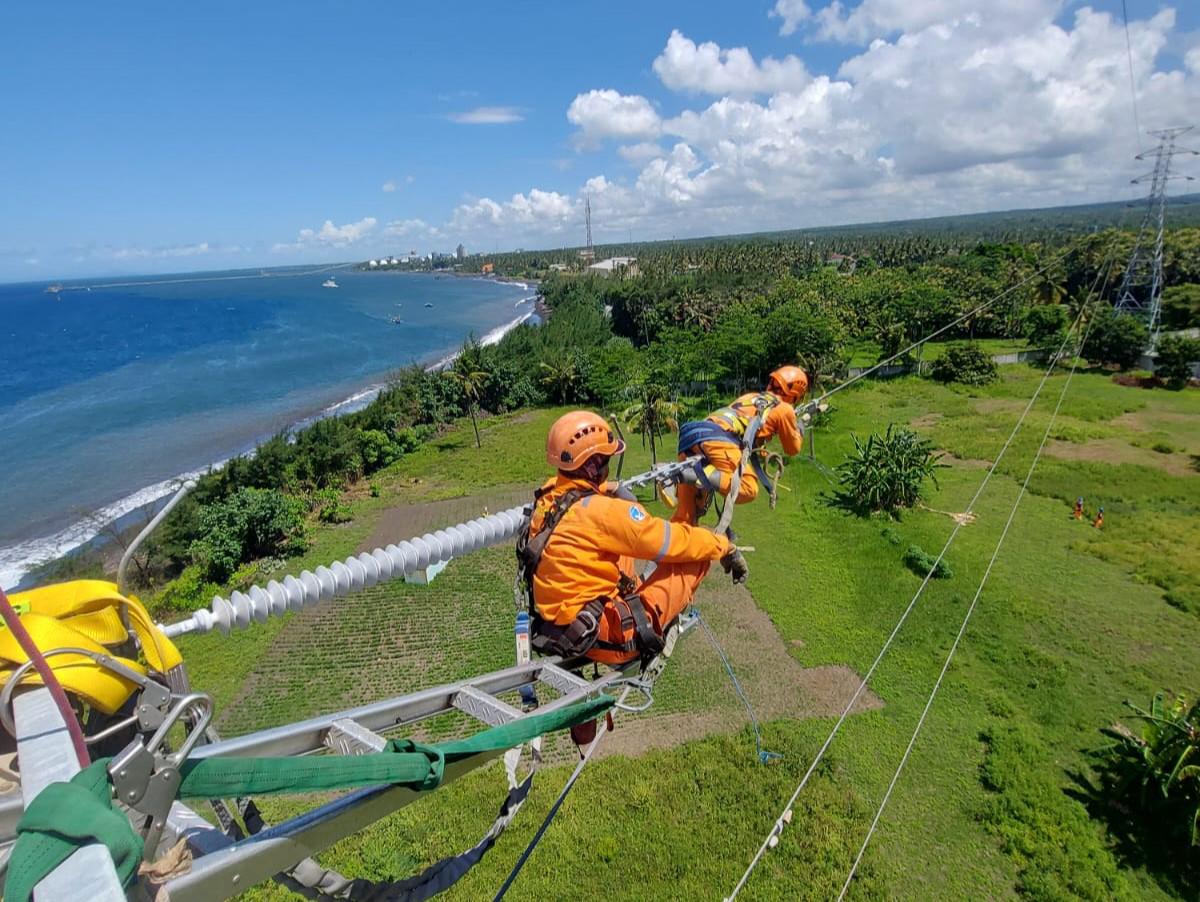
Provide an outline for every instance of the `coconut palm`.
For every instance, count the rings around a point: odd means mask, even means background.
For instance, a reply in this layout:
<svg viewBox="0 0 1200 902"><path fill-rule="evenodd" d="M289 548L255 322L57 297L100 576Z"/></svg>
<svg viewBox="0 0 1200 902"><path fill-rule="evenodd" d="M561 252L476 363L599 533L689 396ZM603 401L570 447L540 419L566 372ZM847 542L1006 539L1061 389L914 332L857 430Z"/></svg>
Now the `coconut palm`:
<svg viewBox="0 0 1200 902"><path fill-rule="evenodd" d="M653 381L644 381L630 387L628 395L634 400L620 412L620 419L624 420L633 430L642 433L644 446L647 436L649 439L652 463L657 464L657 437L666 432L676 429L681 407L678 401L669 398L665 386Z"/></svg>

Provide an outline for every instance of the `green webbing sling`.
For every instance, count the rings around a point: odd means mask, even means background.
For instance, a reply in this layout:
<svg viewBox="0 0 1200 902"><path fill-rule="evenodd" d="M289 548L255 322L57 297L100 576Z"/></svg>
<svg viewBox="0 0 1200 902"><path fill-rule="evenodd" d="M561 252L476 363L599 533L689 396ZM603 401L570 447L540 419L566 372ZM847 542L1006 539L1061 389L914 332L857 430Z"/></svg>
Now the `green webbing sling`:
<svg viewBox="0 0 1200 902"><path fill-rule="evenodd" d="M427 746L407 740L391 740L383 752L358 756L318 756L295 758L214 758L183 762L179 797L208 799L282 793L305 793L383 784L405 786L416 791L430 791L442 783L445 764L515 747L535 737L594 719L613 705L612 697L602 696L556 710L527 716L464 739ZM20 820L4 887L5 902L28 902L36 884L80 847L97 841L108 848L123 885L128 886L142 857L142 842L123 813L113 808L107 772L108 759L101 759L76 775L69 783L53 783L37 795Z"/></svg>

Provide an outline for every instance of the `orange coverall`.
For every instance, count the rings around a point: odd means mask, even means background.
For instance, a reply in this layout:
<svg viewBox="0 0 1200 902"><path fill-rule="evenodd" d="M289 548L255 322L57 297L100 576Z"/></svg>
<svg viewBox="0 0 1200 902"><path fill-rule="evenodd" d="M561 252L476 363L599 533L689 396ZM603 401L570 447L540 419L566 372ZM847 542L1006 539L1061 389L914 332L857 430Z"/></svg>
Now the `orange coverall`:
<svg viewBox="0 0 1200 902"><path fill-rule="evenodd" d="M533 580L534 603L541 618L563 627L571 623L586 604L597 598L619 599L618 582L622 572L636 580L635 560L652 560L658 565L652 575L637 587L653 628L660 634L688 606L713 561L718 560L731 550L730 541L707 530L650 516L639 504L600 494L584 497L569 508L547 543ZM556 500L569 490L593 488L590 484L560 475L548 483L533 512L530 531L535 536ZM611 603L605 607L599 630L598 640L619 644L633 638L634 629L623 629L619 609ZM617 664L637 657L636 653L623 654L594 648L587 656L602 663Z"/></svg>
<svg viewBox="0 0 1200 902"><path fill-rule="evenodd" d="M796 412L792 404L779 400L766 414L754 442L755 447L762 447L773 435L778 435L784 453L789 456L799 453L804 441L798 426ZM742 448L731 443L719 441L708 441L700 444L697 448L689 449L689 454L701 453L708 463L706 473L722 495L727 495L731 487L731 483L742 456ZM725 414L732 408L745 427L755 414L754 400L764 393L745 393L727 407L706 418L728 430L732 424ZM697 520L697 495L701 489L692 484L680 483L677 488L677 505L672 521L694 524ZM760 488L758 476L748 464L743 472L736 503L746 503L756 498Z"/></svg>

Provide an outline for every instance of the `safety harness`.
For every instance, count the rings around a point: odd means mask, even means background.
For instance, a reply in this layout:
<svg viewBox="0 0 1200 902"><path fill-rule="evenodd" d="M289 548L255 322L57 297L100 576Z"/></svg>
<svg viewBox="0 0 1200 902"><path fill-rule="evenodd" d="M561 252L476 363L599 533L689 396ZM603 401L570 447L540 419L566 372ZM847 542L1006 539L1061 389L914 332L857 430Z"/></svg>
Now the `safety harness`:
<svg viewBox="0 0 1200 902"><path fill-rule="evenodd" d="M678 454L687 455L694 448L705 442L722 442L736 445L740 447L744 444L746 431L756 415L764 420L768 412L781 403L780 399L769 393L764 392L756 395L750 403L733 403L716 411L704 420L687 422L679 428ZM751 453L748 463L770 497L775 495L774 481L768 476L758 453ZM700 474L701 487L711 494L717 489L708 479L707 474L701 469ZM753 440L757 446L757 435Z"/></svg>
<svg viewBox="0 0 1200 902"><path fill-rule="evenodd" d="M598 597L586 603L569 625L561 626L541 617L534 600L534 577L553 532L574 504L596 492L590 489L571 489L558 498L546 514L536 535L532 535L532 521L518 540L516 549L520 582L526 595L531 623L531 645L539 654L579 657L594 649L623 654L636 653L646 661L663 651L663 641L650 622L635 582L625 574L620 575L616 598ZM632 628L632 639L619 643L599 639L600 624L610 606L620 619L622 636ZM534 508L550 489L547 485L535 491Z"/></svg>

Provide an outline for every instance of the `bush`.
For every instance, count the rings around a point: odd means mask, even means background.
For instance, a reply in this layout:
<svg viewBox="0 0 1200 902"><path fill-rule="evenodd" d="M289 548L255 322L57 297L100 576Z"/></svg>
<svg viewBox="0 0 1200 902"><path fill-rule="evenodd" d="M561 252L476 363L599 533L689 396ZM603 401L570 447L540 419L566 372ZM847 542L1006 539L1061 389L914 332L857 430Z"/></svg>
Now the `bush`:
<svg viewBox="0 0 1200 902"><path fill-rule="evenodd" d="M191 545L191 555L200 575L209 582L224 583L242 562L269 556L288 556L299 553L306 548L302 504L296 499L277 490L269 489L243 488L228 498L204 508L200 515L199 537Z"/></svg>
<svg viewBox="0 0 1200 902"><path fill-rule="evenodd" d="M1100 731L1114 742L1094 753L1098 759L1101 791L1110 804L1135 810L1143 817L1142 830L1165 837L1183 863L1190 851L1200 847L1200 701L1191 702L1181 695L1168 700L1165 692L1154 695L1149 711L1127 702L1127 706L1142 723L1136 732L1120 724Z"/></svg>
<svg viewBox="0 0 1200 902"><path fill-rule="evenodd" d="M943 559L939 560L916 545L911 545L905 552L902 559L906 567L918 575L923 577L931 574L934 579L947 579L952 577L953 573L947 562Z"/></svg>
<svg viewBox="0 0 1200 902"><path fill-rule="evenodd" d="M912 507L922 498L925 480L932 478L936 486L935 470L943 465L938 463L941 454L934 451L932 444L908 428L896 429L890 424L885 434L872 434L865 443L852 435L856 451L837 467L843 488L835 496L842 505L862 515L882 511L897 517L900 509Z"/></svg>
<svg viewBox="0 0 1200 902"><path fill-rule="evenodd" d="M1069 310L1065 306L1056 304L1035 306L1026 313L1024 320L1024 335L1031 345L1035 347L1056 350L1061 347L1065 340L1070 320Z"/></svg>
<svg viewBox="0 0 1200 902"><path fill-rule="evenodd" d="M1106 305L1100 307L1087 327L1086 336L1081 353L1084 358L1093 362L1115 365L1121 369L1128 369L1138 362L1149 340L1148 330L1142 320L1132 315L1118 313Z"/></svg>
<svg viewBox="0 0 1200 902"><path fill-rule="evenodd" d="M338 524L348 522L353 518L348 506L343 500L339 491L333 488L325 488L315 493L312 502L313 509L317 510L318 521L328 524Z"/></svg>
<svg viewBox="0 0 1200 902"><path fill-rule="evenodd" d="M1184 329L1200 326L1200 284L1188 283L1165 288L1162 295L1161 312L1163 327L1167 329Z"/></svg>
<svg viewBox="0 0 1200 902"><path fill-rule="evenodd" d="M954 382L971 385L983 385L995 381L998 375L997 366L988 353L976 343L967 342L949 345L942 357L932 363L929 373L933 379L945 383Z"/></svg>
<svg viewBox="0 0 1200 902"><path fill-rule="evenodd" d="M151 613L156 616L179 613L189 613L199 608L207 606L211 599L222 591L220 586L206 580L201 567L197 565L190 565L183 569L177 577L166 585L160 593L149 601L148 607Z"/></svg>
<svg viewBox="0 0 1200 902"><path fill-rule="evenodd" d="M1182 336L1170 336L1162 339L1157 350L1157 359L1155 375L1164 380L1169 388L1179 390L1185 387L1192 374L1194 364L1200 361L1200 340L1186 338Z"/></svg>

